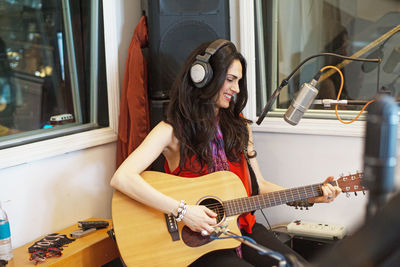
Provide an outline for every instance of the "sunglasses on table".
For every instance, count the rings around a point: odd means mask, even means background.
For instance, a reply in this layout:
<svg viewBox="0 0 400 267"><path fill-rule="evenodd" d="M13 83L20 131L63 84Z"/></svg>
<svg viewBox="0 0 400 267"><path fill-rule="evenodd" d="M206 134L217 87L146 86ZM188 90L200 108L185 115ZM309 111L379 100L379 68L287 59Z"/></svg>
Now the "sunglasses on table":
<svg viewBox="0 0 400 267"><path fill-rule="evenodd" d="M39 263L39 262L43 262L47 259L46 258L56 257L60 257L62 254L61 250L59 248L51 247L44 250L38 250L34 252L31 253L29 261L35 261L35 265Z"/></svg>

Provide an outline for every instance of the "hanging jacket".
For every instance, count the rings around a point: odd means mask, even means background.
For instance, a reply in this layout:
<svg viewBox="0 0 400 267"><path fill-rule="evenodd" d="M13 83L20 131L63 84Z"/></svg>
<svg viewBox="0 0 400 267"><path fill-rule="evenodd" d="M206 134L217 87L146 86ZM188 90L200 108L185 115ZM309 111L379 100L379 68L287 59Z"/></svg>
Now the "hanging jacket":
<svg viewBox="0 0 400 267"><path fill-rule="evenodd" d="M116 162L117 168L128 156L144 139L150 130L149 106L147 88L147 66L141 48L147 46L148 40L146 17L142 16L135 29L129 48L126 63L123 84L121 92L120 105L119 125L118 130L117 155Z"/></svg>

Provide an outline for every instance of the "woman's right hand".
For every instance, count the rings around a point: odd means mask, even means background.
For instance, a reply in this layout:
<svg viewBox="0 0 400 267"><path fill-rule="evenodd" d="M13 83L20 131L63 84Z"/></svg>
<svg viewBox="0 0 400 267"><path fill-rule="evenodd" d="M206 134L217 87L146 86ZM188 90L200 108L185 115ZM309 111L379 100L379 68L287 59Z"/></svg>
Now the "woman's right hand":
<svg viewBox="0 0 400 267"><path fill-rule="evenodd" d="M208 235L212 233L217 222L216 220L217 214L205 206L201 205L189 205L188 204L186 213L183 219L183 222L193 231L198 232L207 231Z"/></svg>

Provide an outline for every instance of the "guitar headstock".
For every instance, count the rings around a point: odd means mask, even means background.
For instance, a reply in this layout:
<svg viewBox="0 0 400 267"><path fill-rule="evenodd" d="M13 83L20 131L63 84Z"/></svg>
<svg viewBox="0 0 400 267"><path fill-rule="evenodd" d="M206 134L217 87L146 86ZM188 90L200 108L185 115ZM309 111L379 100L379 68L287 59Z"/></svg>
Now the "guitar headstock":
<svg viewBox="0 0 400 267"><path fill-rule="evenodd" d="M342 190L342 192L347 193L367 190L367 188L363 186L362 187L361 181L363 176L362 172L354 174L351 174L347 176L342 176L338 179L336 180L337 184Z"/></svg>

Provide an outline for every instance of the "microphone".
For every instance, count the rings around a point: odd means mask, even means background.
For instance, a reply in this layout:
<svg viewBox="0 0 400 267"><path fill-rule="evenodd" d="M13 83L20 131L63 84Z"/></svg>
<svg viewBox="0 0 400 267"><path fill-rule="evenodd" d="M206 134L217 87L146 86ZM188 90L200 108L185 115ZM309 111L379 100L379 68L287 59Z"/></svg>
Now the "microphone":
<svg viewBox="0 0 400 267"><path fill-rule="evenodd" d="M299 93L295 99L294 99L284 115L284 120L293 126L297 125L300 120L304 114L313 102L319 91L314 87L317 83L317 79L314 78L310 83L304 83L300 89Z"/></svg>
<svg viewBox="0 0 400 267"><path fill-rule="evenodd" d="M383 70L387 73L392 73L395 68L400 61L400 47L397 47L393 49L391 53L383 67Z"/></svg>
<svg viewBox="0 0 400 267"><path fill-rule="evenodd" d="M369 201L367 207L367 218L370 218L379 209L385 204L387 195L394 190L394 179L396 162L397 134L398 123L399 119L397 102L391 96L384 94L380 94L375 102L370 105L368 109L364 151L364 170L363 185L369 189Z"/></svg>

